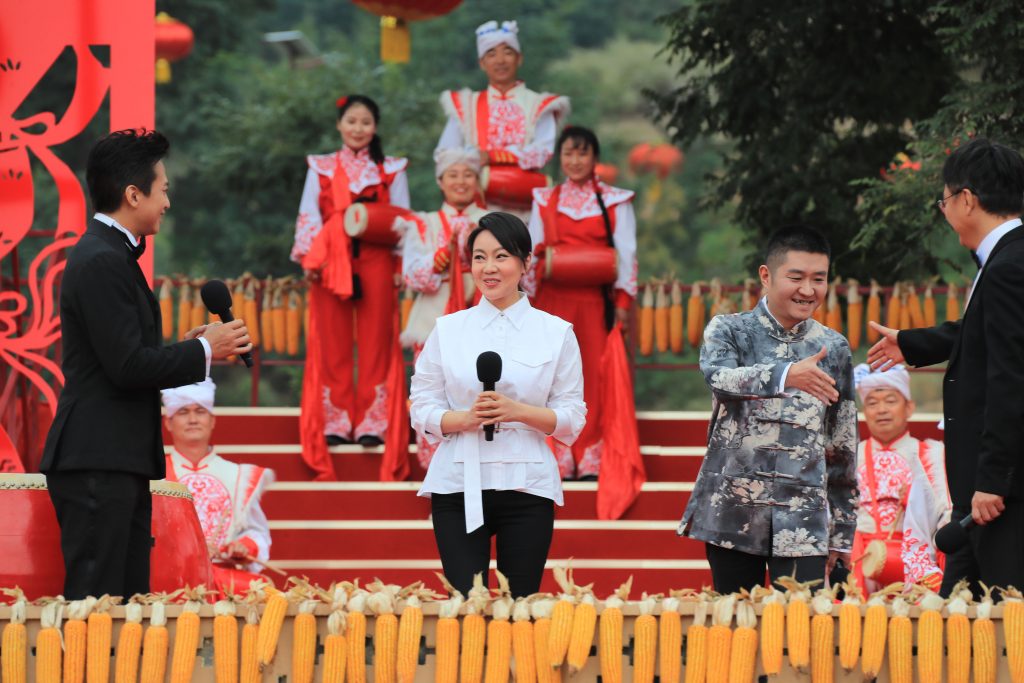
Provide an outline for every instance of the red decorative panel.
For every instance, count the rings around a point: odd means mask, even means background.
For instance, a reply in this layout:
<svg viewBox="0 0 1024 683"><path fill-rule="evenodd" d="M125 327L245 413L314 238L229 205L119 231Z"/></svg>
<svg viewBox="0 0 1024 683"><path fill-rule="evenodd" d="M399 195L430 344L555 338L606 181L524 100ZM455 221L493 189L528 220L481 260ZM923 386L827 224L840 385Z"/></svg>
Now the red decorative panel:
<svg viewBox="0 0 1024 683"><path fill-rule="evenodd" d="M86 228L86 192L76 173L84 176L84 168L71 168L54 148L79 136L105 105L108 109L111 130L154 126L154 0L37 0L33 2L4 2L0 8L0 280L0 431L0 444L12 444L19 451L21 463L11 460L8 449L0 447L0 471L18 469L22 463L34 470L63 379L59 369L59 326L57 294L67 252ZM65 51L72 53L75 63L75 84L57 111L24 111L24 104ZM59 196L56 225L35 225L36 194L32 166L50 176ZM152 277L152 249L144 254L142 268ZM19 249L33 256L27 265L19 256Z"/></svg>

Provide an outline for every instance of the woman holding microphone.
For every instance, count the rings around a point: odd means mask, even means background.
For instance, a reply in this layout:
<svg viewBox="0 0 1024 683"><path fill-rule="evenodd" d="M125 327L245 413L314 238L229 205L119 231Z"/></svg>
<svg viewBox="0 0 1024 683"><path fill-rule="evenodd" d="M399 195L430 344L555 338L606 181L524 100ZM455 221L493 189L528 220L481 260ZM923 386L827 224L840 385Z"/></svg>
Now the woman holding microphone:
<svg viewBox="0 0 1024 683"><path fill-rule="evenodd" d="M523 596L538 592L553 532L554 504L563 505L561 481L556 461L545 439L549 437L570 446L584 428L586 411L579 346L569 323L532 307L518 285L530 266L532 244L524 222L510 214L498 212L483 216L467 240L473 280L482 297L477 306L439 318L417 361L411 387L411 424L425 439L439 444L419 494L431 498L434 531L445 575L455 588L467 595L475 573L488 573L491 537L496 536L497 568L509 578L513 596ZM500 356L500 375L493 391L484 391L476 369L479 355L492 351ZM493 427L493 440L488 439L489 426Z"/></svg>

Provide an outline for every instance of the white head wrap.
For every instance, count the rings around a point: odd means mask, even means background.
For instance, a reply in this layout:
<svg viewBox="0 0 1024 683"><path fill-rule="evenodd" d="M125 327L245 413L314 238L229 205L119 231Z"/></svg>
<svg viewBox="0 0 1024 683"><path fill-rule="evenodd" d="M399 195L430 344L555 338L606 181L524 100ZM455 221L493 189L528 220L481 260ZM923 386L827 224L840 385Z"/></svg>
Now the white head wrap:
<svg viewBox="0 0 1024 683"><path fill-rule="evenodd" d="M473 147L465 147L463 148L447 148L439 150L434 154L435 162L435 177L440 179L444 172L456 164L463 163L470 167L478 176L481 169L481 160L479 151Z"/></svg>
<svg viewBox="0 0 1024 683"><path fill-rule="evenodd" d="M216 386L211 378L207 378L201 382L161 391L162 399L168 418L181 409L196 403L212 413L214 408L214 401Z"/></svg>
<svg viewBox="0 0 1024 683"><path fill-rule="evenodd" d="M872 391L879 389L890 389L898 391L908 401L912 400L909 373L903 365L895 365L882 372L872 372L868 365L861 363L854 368L854 379L857 392L863 402Z"/></svg>
<svg viewBox="0 0 1024 683"><path fill-rule="evenodd" d="M499 27L498 22L493 20L480 25L476 30L478 59L483 57L490 49L504 43L520 54L522 53L518 38L518 27L516 21L503 21Z"/></svg>

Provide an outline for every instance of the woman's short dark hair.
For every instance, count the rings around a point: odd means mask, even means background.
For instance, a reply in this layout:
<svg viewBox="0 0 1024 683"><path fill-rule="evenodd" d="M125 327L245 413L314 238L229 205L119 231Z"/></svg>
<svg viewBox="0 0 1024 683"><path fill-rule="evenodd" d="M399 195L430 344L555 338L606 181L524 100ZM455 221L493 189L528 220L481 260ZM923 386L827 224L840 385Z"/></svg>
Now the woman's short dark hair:
<svg viewBox="0 0 1024 683"><path fill-rule="evenodd" d="M367 108L370 112L373 118L375 124L379 126L380 120L380 109L376 102L371 98L367 96L359 94L350 94L340 99L338 105L337 120L340 121L346 112L354 105L361 105ZM381 165L385 159L382 146L382 141L379 134L375 133L369 144L369 153L374 162Z"/></svg>
<svg viewBox="0 0 1024 683"><path fill-rule="evenodd" d="M136 186L144 195L149 196L156 177L155 165L166 156L169 149L169 142L165 136L154 130L125 129L111 133L97 142L89 152L87 163L86 178L93 211L111 214L119 209L127 186Z"/></svg>
<svg viewBox="0 0 1024 683"><path fill-rule="evenodd" d="M470 234L467 240L467 250L471 258L476 238L483 232L487 231L491 233L503 248L511 255L519 259L525 263L532 252L532 242L529 231L523 221L514 215L504 212L493 212L485 215L480 219L476 227Z"/></svg>
<svg viewBox="0 0 1024 683"><path fill-rule="evenodd" d="M574 148L589 149L593 151L595 159L600 157L600 145L596 134L591 130L581 126L573 125L569 125L562 131L557 140L556 147L556 155L560 155L564 144L568 141L572 142Z"/></svg>
<svg viewBox="0 0 1024 683"><path fill-rule="evenodd" d="M1024 159L1017 151L984 138L975 138L968 143L956 148L947 159L943 168L943 182L953 193L967 188L976 196L981 206L987 212L997 216L1020 215L1024 201Z"/></svg>

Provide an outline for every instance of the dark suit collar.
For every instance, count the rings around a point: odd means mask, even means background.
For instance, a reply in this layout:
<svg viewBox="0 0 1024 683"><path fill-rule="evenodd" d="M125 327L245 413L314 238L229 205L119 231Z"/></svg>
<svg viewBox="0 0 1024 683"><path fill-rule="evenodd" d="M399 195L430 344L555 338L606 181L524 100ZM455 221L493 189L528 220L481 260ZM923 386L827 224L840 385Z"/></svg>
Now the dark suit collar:
<svg viewBox="0 0 1024 683"><path fill-rule="evenodd" d="M124 234L117 229L99 220L91 218L87 230L88 233L93 234L99 237L112 247L125 249L130 256L136 261L145 250L146 246L145 238L140 238L140 243L138 247L131 245Z"/></svg>
<svg viewBox="0 0 1024 683"><path fill-rule="evenodd" d="M986 261L986 264L991 262L993 258L997 255L999 251L1009 244L1013 242L1024 238L1024 225L1018 225L1018 226L1006 233L996 244L991 253Z"/></svg>

